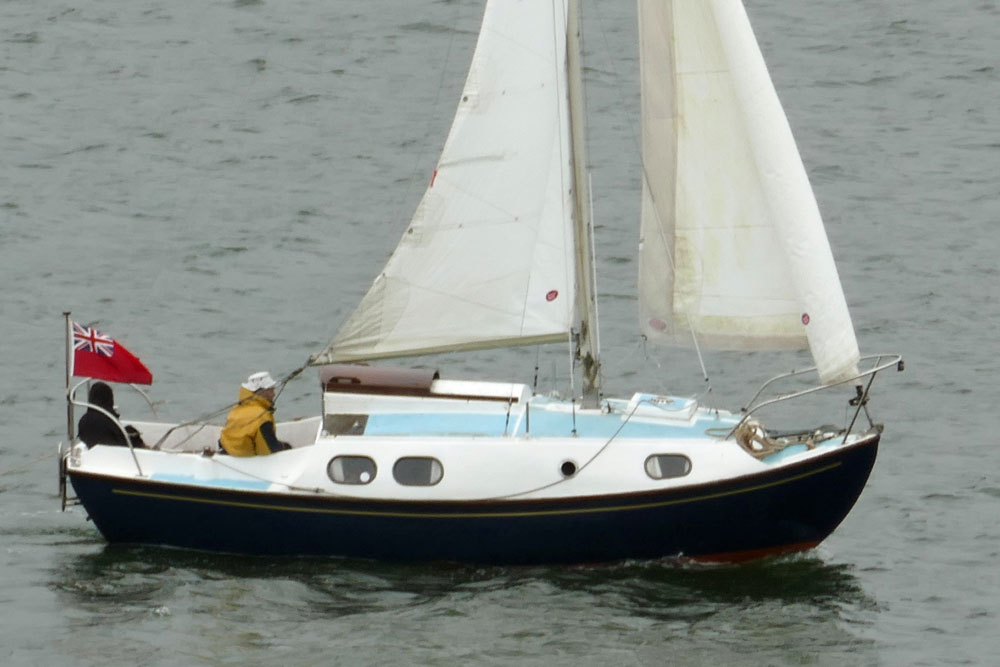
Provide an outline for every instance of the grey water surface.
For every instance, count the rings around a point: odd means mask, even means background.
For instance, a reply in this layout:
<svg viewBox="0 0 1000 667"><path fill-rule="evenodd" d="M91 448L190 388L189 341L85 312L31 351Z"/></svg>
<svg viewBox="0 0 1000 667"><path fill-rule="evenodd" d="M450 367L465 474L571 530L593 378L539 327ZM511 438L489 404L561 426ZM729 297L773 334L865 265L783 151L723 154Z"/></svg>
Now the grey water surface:
<svg viewBox="0 0 1000 667"><path fill-rule="evenodd" d="M996 0L844 0L834 3L747 0L748 9L820 201L863 352L902 352L908 370L878 378L870 410L886 427L880 459L856 508L830 540L808 554L738 566L631 563L585 568L492 568L396 565L326 559L274 560L105 544L79 507L59 512L55 448L65 432L63 311L98 325L144 359L156 375L152 391L160 418L180 421L227 405L248 372L288 373L321 347L361 296L398 240L434 166L473 48L483 3L470 0L176 0L172 3L116 0L6 0L0 4L0 595L0 663L5 665L376 664L403 665L993 665L1000 659L1000 467L995 406L1000 403L998 234L1000 153L1000 7ZM801 355L706 354L709 384L688 351L646 349L636 340L634 288L638 188L635 12L632 2L586 2L586 57L605 374L608 392L657 391L693 394L712 386L706 402L736 409L762 379L807 363ZM537 361L541 386L566 387L565 351L511 350L419 361L456 378L494 377L531 382ZM315 376L308 371L281 396L279 417L303 416L320 408ZM128 416L146 417L142 401L119 391L119 404Z"/></svg>

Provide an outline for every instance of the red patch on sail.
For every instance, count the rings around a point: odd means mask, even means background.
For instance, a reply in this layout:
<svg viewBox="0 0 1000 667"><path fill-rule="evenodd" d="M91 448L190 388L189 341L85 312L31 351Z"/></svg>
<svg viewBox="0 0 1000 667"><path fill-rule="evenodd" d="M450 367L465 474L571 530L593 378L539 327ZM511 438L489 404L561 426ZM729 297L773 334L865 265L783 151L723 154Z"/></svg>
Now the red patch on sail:
<svg viewBox="0 0 1000 667"><path fill-rule="evenodd" d="M547 293L545 297L548 302L551 302L555 300L558 296L558 291L556 290L552 290Z"/></svg>
<svg viewBox="0 0 1000 667"><path fill-rule="evenodd" d="M666 323L661 320L657 318L652 318L649 322L650 327L656 330L661 331L665 331L667 327Z"/></svg>
<svg viewBox="0 0 1000 667"><path fill-rule="evenodd" d="M809 317L808 313L803 313L801 317L802 324L804 325L808 325L810 321L810 317Z"/></svg>

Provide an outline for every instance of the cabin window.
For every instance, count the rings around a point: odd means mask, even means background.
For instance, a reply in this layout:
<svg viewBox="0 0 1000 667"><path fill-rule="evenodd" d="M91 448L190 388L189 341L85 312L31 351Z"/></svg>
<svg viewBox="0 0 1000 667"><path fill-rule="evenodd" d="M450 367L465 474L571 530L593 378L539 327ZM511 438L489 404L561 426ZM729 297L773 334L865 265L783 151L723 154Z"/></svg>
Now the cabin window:
<svg viewBox="0 0 1000 667"><path fill-rule="evenodd" d="M335 483L342 484L363 485L369 483L375 478L377 470L375 462L370 458L363 456L338 456L330 460L327 468L328 477Z"/></svg>
<svg viewBox="0 0 1000 667"><path fill-rule="evenodd" d="M654 479L665 479L682 477L690 473L692 466L690 461L685 455L669 454L657 454L647 458L645 464L645 469L648 475Z"/></svg>
<svg viewBox="0 0 1000 667"><path fill-rule="evenodd" d="M438 460L428 457L406 457L398 460L393 467L393 477L399 484L407 486L431 486L436 484L443 478L443 467Z"/></svg>
<svg viewBox="0 0 1000 667"><path fill-rule="evenodd" d="M327 414L324 418L324 431L331 435L360 435L364 434L368 419L368 415L362 414Z"/></svg>

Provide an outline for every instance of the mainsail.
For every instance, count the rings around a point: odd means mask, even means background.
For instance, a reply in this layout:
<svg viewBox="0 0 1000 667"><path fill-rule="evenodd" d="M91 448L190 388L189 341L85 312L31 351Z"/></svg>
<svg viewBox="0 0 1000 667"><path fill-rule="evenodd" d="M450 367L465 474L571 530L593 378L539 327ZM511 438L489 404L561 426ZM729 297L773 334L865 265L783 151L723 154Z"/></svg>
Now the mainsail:
<svg viewBox="0 0 1000 667"><path fill-rule="evenodd" d="M434 175L399 245L356 310L313 363L360 360L568 340L575 310L575 278L572 215L574 190L568 112L566 45L566 10L564 2L506 1L487 3L480 35L458 109Z"/></svg>
<svg viewBox="0 0 1000 667"><path fill-rule="evenodd" d="M725 349L762 349L809 346L824 382L856 374L858 350L852 324L816 201L789 127L740 0L639 0L642 103L643 181L639 291L641 331L652 341L670 344L692 344Z"/></svg>

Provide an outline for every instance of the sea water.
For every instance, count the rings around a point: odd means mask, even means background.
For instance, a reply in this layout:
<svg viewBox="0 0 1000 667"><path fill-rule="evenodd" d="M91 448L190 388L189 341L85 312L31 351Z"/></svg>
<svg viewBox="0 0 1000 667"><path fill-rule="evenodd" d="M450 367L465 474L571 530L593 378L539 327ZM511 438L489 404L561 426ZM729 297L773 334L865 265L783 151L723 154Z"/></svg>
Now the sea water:
<svg viewBox="0 0 1000 667"><path fill-rule="evenodd" d="M465 0L240 0L158 3L117 0L6 1L0 5L0 379L0 610L0 661L5 664L776 665L994 664L1000 657L1000 464L994 414L998 399L998 187L1000 168L1000 9L996 0L805 3L749 0L747 7L815 187L863 352L902 352L908 370L878 378L869 408L886 430L873 477L852 514L822 547L802 555L739 566L693 567L667 563L525 569L394 565L324 559L273 560L105 544L80 507L59 512L54 448L65 432L63 310L116 336L151 366L156 410L162 419L182 420L226 406L250 371L290 372L321 347L369 286L402 232L434 168L474 45L482 3ZM704 402L734 409L769 375L807 364L802 356L705 354L708 383L687 351L646 349L636 340L634 291L639 181L635 10L630 3L586 2L586 68L605 382L609 392L701 394ZM566 393L566 351L521 350L418 361L450 377L510 379ZM320 408L315 376L307 372L280 397L279 418L313 414ZM119 405L129 416L148 417L144 402L119 392Z"/></svg>

